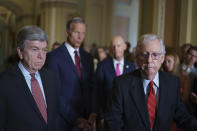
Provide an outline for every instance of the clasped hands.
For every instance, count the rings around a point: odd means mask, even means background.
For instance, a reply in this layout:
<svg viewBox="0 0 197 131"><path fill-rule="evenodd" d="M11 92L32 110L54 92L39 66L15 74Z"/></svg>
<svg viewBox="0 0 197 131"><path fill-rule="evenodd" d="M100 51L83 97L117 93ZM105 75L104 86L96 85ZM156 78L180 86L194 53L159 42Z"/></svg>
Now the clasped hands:
<svg viewBox="0 0 197 131"><path fill-rule="evenodd" d="M75 125L79 128L83 130L81 131L95 131L96 129L96 119L97 115L95 113L91 113L88 118L88 120L87 120L83 118L77 118L76 123L75 121Z"/></svg>

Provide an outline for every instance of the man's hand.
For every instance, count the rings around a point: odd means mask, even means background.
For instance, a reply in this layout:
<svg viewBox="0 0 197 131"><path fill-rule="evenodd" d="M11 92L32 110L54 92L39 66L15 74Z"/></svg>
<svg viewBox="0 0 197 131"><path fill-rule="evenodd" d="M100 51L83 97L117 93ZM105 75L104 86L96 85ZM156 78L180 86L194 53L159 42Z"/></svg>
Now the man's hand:
<svg viewBox="0 0 197 131"><path fill-rule="evenodd" d="M97 115L94 113L92 113L89 115L88 122L90 126L90 131L96 131L96 121Z"/></svg>
<svg viewBox="0 0 197 131"><path fill-rule="evenodd" d="M196 94L192 92L191 97L192 101L197 104L197 95Z"/></svg>
<svg viewBox="0 0 197 131"><path fill-rule="evenodd" d="M96 121L97 115L95 113L91 113L88 118L89 125L90 123L91 125L95 123Z"/></svg>
<svg viewBox="0 0 197 131"><path fill-rule="evenodd" d="M75 124L76 126L84 131L89 131L91 127L90 126L88 122L89 121L83 118L78 118L75 122Z"/></svg>

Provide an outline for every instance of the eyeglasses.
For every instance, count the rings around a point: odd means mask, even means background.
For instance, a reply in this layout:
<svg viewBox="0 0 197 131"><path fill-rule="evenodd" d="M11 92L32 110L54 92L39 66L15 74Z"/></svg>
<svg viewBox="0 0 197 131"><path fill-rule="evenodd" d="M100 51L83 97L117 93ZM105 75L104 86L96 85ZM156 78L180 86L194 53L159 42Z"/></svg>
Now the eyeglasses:
<svg viewBox="0 0 197 131"><path fill-rule="evenodd" d="M197 58L197 56L196 56L191 53L188 54L192 57L193 57Z"/></svg>
<svg viewBox="0 0 197 131"><path fill-rule="evenodd" d="M151 56L152 60L158 60L162 54L163 53L155 53L143 52L144 53L140 53L140 57L143 59L145 59L149 58L149 54Z"/></svg>

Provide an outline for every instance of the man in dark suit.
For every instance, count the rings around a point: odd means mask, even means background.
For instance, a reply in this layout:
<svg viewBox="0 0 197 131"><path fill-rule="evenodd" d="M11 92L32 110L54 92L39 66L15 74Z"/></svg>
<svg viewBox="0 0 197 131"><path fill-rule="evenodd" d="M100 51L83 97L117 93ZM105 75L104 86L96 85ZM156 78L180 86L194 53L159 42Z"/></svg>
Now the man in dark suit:
<svg viewBox="0 0 197 131"><path fill-rule="evenodd" d="M134 70L135 68L135 66L130 62L126 59L124 58L124 54L126 47L126 45L124 39L120 36L114 36L112 39L110 47L111 52L112 56L111 58L108 58L104 60L100 63L99 62L98 67L96 71L98 90L97 92L99 93L98 97L99 103L98 101L99 109L99 116L101 120L101 125L102 125L104 118L104 112L106 108L107 100L110 95L112 87L112 82L114 78L115 77L120 75L125 74ZM102 129L103 126L101 126Z"/></svg>
<svg viewBox="0 0 197 131"><path fill-rule="evenodd" d="M58 116L58 104L57 89L58 83L55 74L45 69L41 69L45 62L48 38L44 31L38 27L34 26L26 26L18 33L17 40L17 51L20 58L20 62L12 68L4 73L0 78L1 91L0 92L0 131L56 131L56 124Z"/></svg>
<svg viewBox="0 0 197 131"><path fill-rule="evenodd" d="M66 33L67 33L67 42L65 42L58 48L47 55L47 64L46 64L48 68L53 70L57 75L59 83L60 100L61 116L60 122L62 123L60 127L62 131L68 130L69 131L77 131L81 129L86 130L90 129L95 122L96 114L92 113L91 102L92 89L91 88L91 80L93 77L94 72L93 63L93 59L90 54L85 51L80 47L84 39L86 31L86 25L83 19L76 17L68 21Z"/></svg>
<svg viewBox="0 0 197 131"><path fill-rule="evenodd" d="M164 60L165 51L165 47L162 40L155 35L149 34L141 36L137 44L137 61L140 68L128 74L115 78L112 96L107 109L107 113L105 115L105 119L107 127L109 131L170 131L171 125L174 119L177 125L189 131L193 131L197 130L197 123L196 119L188 114L185 107L182 102L180 92L180 83L179 79L175 76L159 71L160 67Z"/></svg>

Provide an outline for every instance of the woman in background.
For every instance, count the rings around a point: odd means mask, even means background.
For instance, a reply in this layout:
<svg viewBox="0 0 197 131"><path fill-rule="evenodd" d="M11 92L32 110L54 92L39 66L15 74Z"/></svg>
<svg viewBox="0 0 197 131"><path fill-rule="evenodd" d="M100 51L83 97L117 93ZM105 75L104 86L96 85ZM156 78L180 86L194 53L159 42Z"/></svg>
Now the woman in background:
<svg viewBox="0 0 197 131"><path fill-rule="evenodd" d="M175 52L171 51L167 51L166 53L164 62L162 67L163 71L168 72L179 77L181 82L181 88L180 90L182 95L182 99L187 108L190 113L191 111L191 91L192 93L191 89L189 77L185 75L180 73L179 70L180 61L178 56ZM171 131L182 131L182 129L177 128L175 123L173 123L172 126Z"/></svg>

